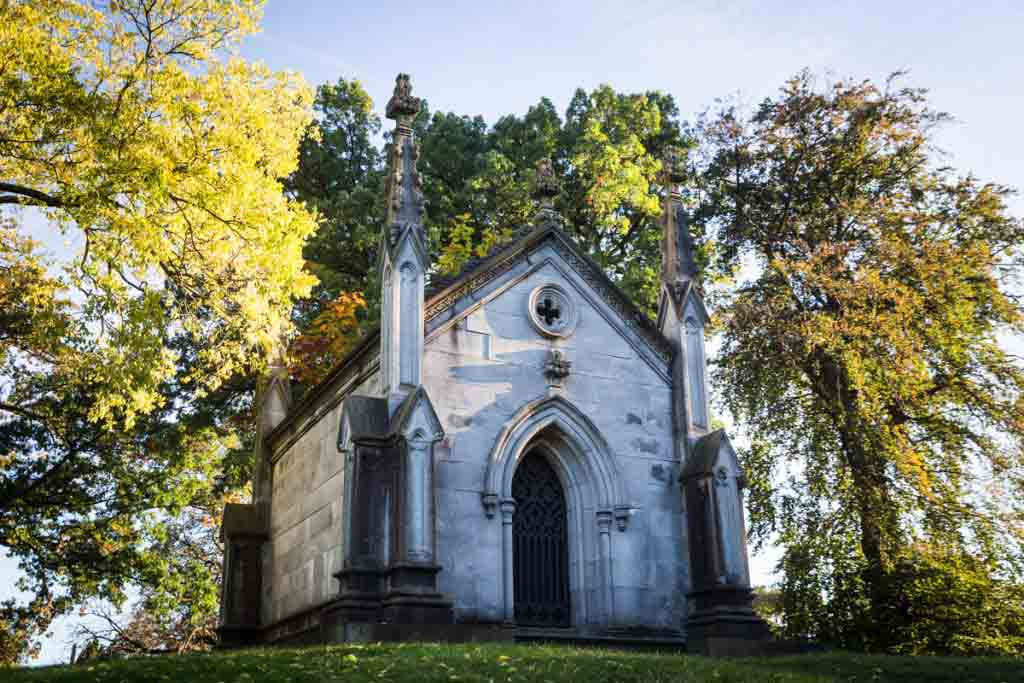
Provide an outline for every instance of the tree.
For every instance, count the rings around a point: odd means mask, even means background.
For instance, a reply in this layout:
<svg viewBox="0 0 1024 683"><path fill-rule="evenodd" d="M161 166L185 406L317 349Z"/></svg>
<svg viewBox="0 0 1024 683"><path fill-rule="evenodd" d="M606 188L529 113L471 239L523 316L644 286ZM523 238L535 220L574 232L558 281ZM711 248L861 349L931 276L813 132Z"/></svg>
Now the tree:
<svg viewBox="0 0 1024 683"><path fill-rule="evenodd" d="M77 637L87 643L97 643L96 656L146 655L208 650L216 645L222 575L223 546L218 541L224 503L238 502L239 496L234 493L225 495L212 491L175 518L164 522L147 551L156 561L150 563L140 584L140 594L127 615L120 615L106 603L98 602L83 609L83 614L92 617L78 625Z"/></svg>
<svg viewBox="0 0 1024 683"><path fill-rule="evenodd" d="M656 92L623 95L605 84L590 93L577 89L562 121L546 97L521 117L510 115L500 118L489 132L479 119L437 114L422 126L424 190L431 234L442 253L442 268L456 272L466 260L510 239L514 229L530 219L536 209L529 196L535 167L542 158L550 157L563 189L555 205L565 220L564 231L610 275L642 308L654 315L658 294L657 275L660 262L660 159L671 145L685 150L692 145L680 126L677 108L671 96Z"/></svg>
<svg viewBox="0 0 1024 683"><path fill-rule="evenodd" d="M299 79L228 56L240 37L256 29L261 3L243 0L76 2L13 2L0 3L0 345L0 544L19 561L30 604L6 604L0 616L0 651L8 663L25 654L54 617L93 597L123 602L125 585L160 578L173 559L157 551L179 516L210 496L238 489L247 466L238 460L251 433L240 415L248 411L246 374L261 364L266 347L287 331L293 298L307 294L314 279L302 269L301 245L316 226L312 212L283 194L280 179L295 168L299 140L311 117L311 94ZM41 223L55 226L82 250L62 263L47 262L24 231ZM213 581L193 572L197 586Z"/></svg>
<svg viewBox="0 0 1024 683"><path fill-rule="evenodd" d="M590 94L577 90L563 122L549 99L543 98L522 116L505 115L491 127L480 117L430 111L425 101L414 125L421 149L418 165L425 198L425 221L435 262L434 283L458 273L472 258L480 258L511 239L516 229L531 220L537 208L530 195L537 162L551 157L564 187L557 207L565 218L565 231L650 313L656 305L660 248L658 160L669 146L686 148L690 144L678 120L678 110L671 96L656 92L626 95L603 85ZM317 209L325 219L304 250L311 271L321 279L313 297L299 306L296 316L303 333L292 343L293 377L309 385L325 375L377 320L376 245L383 221L383 154L371 142L382 126L360 82L341 79L318 89L315 118L303 140L298 168L287 183L291 195Z"/></svg>
<svg viewBox="0 0 1024 683"><path fill-rule="evenodd" d="M384 179L383 158L374 141L381 129L381 121L373 111L373 102L358 80L339 79L336 83L319 85L314 103L315 120L311 121L301 141L297 167L286 181L287 193L316 211L322 217L319 227L307 242L302 252L309 269L319 280L310 297L300 301L295 316L300 327L305 328L340 295L365 297L371 287L376 245L383 222L384 209L383 194Z"/></svg>
<svg viewBox="0 0 1024 683"><path fill-rule="evenodd" d="M310 93L299 79L233 58L219 59L241 36L256 29L260 3L248 0L64 2L6 2L0 9L0 79L0 178L0 205L34 207L63 232L85 243L81 253L67 267L61 281L83 298L77 315L95 329L84 372L99 393L91 419L129 422L155 405L155 385L174 372L174 353L165 343L167 331L178 327L207 340L193 380L210 388L252 361L257 347L271 343L285 326L293 297L307 294L313 280L302 271L301 244L316 227L311 213L282 194L280 179L295 168L297 143L309 119Z"/></svg>
<svg viewBox="0 0 1024 683"><path fill-rule="evenodd" d="M1024 371L998 341L1001 334L1022 332L1024 320L1011 275L1020 264L1024 225L1006 212L1008 189L934 164L933 131L949 117L928 109L925 90L898 87L898 73L882 89L868 82L839 81L819 90L807 72L789 80L777 98L765 100L748 119L730 107L705 120L700 130L707 153L700 172L701 204L695 220L700 229L716 236L721 268L732 274L744 260L752 266L735 289L722 297L722 346L715 373L728 408L750 434L752 536L761 541L776 531L785 549L783 600L790 632L875 649L899 649L903 636L885 620L899 568L921 562L909 549L925 543L983 557L991 578L1020 583L1024 538L1024 393Z"/></svg>
<svg viewBox="0 0 1024 683"><path fill-rule="evenodd" d="M425 220L437 264L435 276L457 273L468 260L511 238L514 230L531 219L536 209L530 193L535 167L542 158L551 157L564 185L558 207L566 219L566 231L650 311L656 306L656 276L660 255L658 160L668 146L686 147L690 144L678 120L678 110L672 98L661 93L621 94L606 85L589 94L578 89L563 121L548 98L543 98L523 115L504 115L491 127L480 117L430 111L426 101L413 125L422 148L418 163L426 205ZM321 307L342 294L360 293L368 301L367 321L375 321L375 279L373 255L382 220L383 155L370 142L381 126L359 81L340 81L319 88L316 118L304 142L299 167L288 183L295 196L318 208L327 218L305 252L313 271L321 276ZM345 281L321 273L345 272Z"/></svg>

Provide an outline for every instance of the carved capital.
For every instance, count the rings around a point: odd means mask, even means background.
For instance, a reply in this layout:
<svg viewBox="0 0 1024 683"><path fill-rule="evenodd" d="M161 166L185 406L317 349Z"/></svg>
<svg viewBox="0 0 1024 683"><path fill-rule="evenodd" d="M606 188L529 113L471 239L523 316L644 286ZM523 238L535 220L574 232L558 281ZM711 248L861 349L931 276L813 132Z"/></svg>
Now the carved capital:
<svg viewBox="0 0 1024 683"><path fill-rule="evenodd" d="M494 517L499 503L499 498L496 493L490 492L492 493L482 493L481 495L482 503L486 517L490 519Z"/></svg>
<svg viewBox="0 0 1024 683"><path fill-rule="evenodd" d="M516 508L516 501L512 498L503 498L500 502L500 507L502 515L502 520L504 525L511 525L513 522L513 518Z"/></svg>
<svg viewBox="0 0 1024 683"><path fill-rule="evenodd" d="M617 527L620 532L626 530L633 513L633 509L631 506L619 505L614 508L614 517L617 523Z"/></svg>
<svg viewBox="0 0 1024 683"><path fill-rule="evenodd" d="M610 531L613 519L613 515L612 510L598 510L596 514L598 528L600 534L608 534Z"/></svg>

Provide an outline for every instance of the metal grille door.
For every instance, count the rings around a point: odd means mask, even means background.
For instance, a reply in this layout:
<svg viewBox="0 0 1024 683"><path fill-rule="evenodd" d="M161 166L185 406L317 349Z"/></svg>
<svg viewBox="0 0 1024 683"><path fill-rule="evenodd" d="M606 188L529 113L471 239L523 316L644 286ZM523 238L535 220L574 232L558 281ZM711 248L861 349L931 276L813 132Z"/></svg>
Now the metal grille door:
<svg viewBox="0 0 1024 683"><path fill-rule="evenodd" d="M516 468L511 492L517 504L513 521L514 584L514 599L516 623L523 626L570 627L570 599L568 574L567 521L565 496L557 474L544 456L533 452L527 454Z"/></svg>

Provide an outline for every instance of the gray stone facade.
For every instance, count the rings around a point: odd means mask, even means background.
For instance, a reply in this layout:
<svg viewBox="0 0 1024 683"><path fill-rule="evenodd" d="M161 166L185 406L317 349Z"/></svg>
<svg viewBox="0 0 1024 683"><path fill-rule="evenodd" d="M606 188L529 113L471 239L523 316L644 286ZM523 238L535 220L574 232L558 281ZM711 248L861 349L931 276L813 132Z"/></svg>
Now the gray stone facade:
<svg viewBox="0 0 1024 683"><path fill-rule="evenodd" d="M388 185L389 224L381 238L382 325L328 379L293 406L279 377L264 389L255 499L249 513L232 512L232 519L246 520L223 532L240 550L226 559L224 634L235 642L344 639L401 636L448 638L510 637L516 633L516 557L517 507L513 486L519 462L529 453L543 455L557 476L558 495L564 502L565 603L571 637L651 637L680 642L686 635L688 592L710 580L739 594L750 594L742 506L742 473L734 456L726 463L732 487L695 519L680 474L709 432L703 329L707 321L671 163L667 180L662 304L658 324L648 320L560 230L549 199L558 188L541 168L537 224L520 229L516 240L470 268L441 291L424 296L429 271L415 163L418 153L409 123L420 105L402 75L387 113L397 120ZM715 547L691 548L689 536ZM692 558L703 574L691 578Z"/></svg>

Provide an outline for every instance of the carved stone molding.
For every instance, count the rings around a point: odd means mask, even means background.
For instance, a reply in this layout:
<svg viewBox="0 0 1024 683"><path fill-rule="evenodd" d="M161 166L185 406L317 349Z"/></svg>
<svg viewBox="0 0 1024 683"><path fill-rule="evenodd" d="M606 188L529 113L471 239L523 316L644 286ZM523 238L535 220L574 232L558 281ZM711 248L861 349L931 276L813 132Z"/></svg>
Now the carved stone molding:
<svg viewBox="0 0 1024 683"><path fill-rule="evenodd" d="M621 319L626 327L639 335L647 344L659 359L668 364L671 360L673 351L670 342L651 323L643 314L634 308L626 296L594 271L595 266L590 264L559 239L554 231L546 236L555 250L595 292ZM496 260L485 269L466 278L429 303L425 311L425 321L429 321L454 306L457 302L513 268L519 263L527 259L534 249L523 249Z"/></svg>

